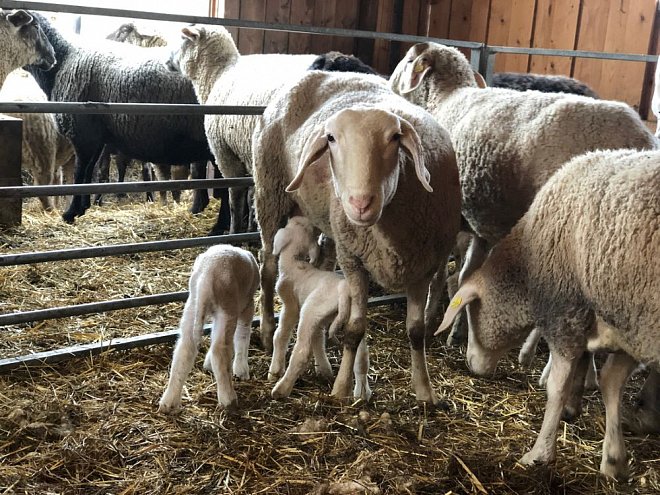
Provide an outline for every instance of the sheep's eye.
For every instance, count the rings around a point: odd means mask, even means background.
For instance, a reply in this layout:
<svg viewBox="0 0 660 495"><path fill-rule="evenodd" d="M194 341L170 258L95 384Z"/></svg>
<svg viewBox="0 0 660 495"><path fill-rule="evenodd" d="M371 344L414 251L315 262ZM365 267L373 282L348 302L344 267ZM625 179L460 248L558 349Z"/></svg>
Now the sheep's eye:
<svg viewBox="0 0 660 495"><path fill-rule="evenodd" d="M395 142L399 141L402 136L402 134L400 133L396 133L392 135L391 140L391 141Z"/></svg>
<svg viewBox="0 0 660 495"><path fill-rule="evenodd" d="M330 134L327 134L327 138L328 142L333 143L331 142L335 142L335 138L332 134L328 133Z"/></svg>

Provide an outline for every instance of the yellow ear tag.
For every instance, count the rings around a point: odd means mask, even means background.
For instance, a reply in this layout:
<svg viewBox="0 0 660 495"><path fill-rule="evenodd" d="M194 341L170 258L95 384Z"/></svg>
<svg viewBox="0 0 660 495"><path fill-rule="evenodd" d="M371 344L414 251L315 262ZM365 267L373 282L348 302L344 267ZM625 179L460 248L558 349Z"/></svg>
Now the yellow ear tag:
<svg viewBox="0 0 660 495"><path fill-rule="evenodd" d="M420 73L424 71L425 69L425 67L423 63L421 62L417 62L414 67L413 70L414 73Z"/></svg>
<svg viewBox="0 0 660 495"><path fill-rule="evenodd" d="M450 307L453 308L457 308L462 302L462 298L458 296L457 296L453 298L450 304Z"/></svg>

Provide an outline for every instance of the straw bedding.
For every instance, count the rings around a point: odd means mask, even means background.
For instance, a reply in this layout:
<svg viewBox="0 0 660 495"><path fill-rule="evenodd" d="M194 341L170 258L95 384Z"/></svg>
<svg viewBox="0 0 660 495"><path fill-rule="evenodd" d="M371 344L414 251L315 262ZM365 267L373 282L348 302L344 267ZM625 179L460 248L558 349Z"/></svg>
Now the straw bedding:
<svg viewBox="0 0 660 495"><path fill-rule="evenodd" d="M525 470L515 462L531 446L541 423L546 394L536 384L548 350L537 355L532 373L519 369L512 354L490 379L471 377L465 365L462 349L445 349L438 338L428 351L431 380L447 401L448 409L429 410L415 402L410 386L409 355L402 306L370 310L371 378L375 395L369 404L342 404L327 396L330 388L310 371L301 378L290 398L274 402L266 378L269 361L254 338L250 351L251 380L236 384L240 407L235 412L218 409L212 376L201 370L201 355L188 381L180 414L172 417L157 414L157 402L165 386L172 348L166 344L0 374L0 493L104 494L273 493L293 494L484 493L652 494L660 492L660 440L656 437L627 437L632 474L629 480L613 483L598 474L605 415L598 392L586 396L583 415L573 424L562 424L555 466ZM5 268L0 269L0 308L2 313L185 289L193 258L205 248ZM56 214L42 214L32 200L28 203L22 227L0 233L0 252L22 252L60 248L203 235L213 224L217 203L200 216L190 216L185 205L117 204L92 209L74 225L64 225ZM182 304L158 306L2 328L1 358L94 341L176 328ZM628 406L643 377L635 377L625 393ZM331 345L333 367L338 367L339 348Z"/></svg>

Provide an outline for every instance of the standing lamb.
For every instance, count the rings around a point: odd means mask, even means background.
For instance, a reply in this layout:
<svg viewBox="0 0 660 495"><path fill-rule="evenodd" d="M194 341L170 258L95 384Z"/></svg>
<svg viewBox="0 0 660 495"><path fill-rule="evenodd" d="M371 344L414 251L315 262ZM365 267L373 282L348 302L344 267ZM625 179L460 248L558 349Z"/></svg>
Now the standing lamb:
<svg viewBox="0 0 660 495"><path fill-rule="evenodd" d="M320 230L335 241L338 260L350 289L351 303L350 319L345 328L343 356L332 394L339 398L349 397L357 349L367 330L366 314L369 276L384 288L405 292L407 297L407 328L411 346L413 387L418 400L434 404L437 400L431 386L426 364L424 310L429 283L440 263L447 260L460 225L460 196L455 158L447 132L427 112L390 92L381 78L371 75L310 71L288 90L282 92L266 109L253 136L256 212L261 229L262 255L261 339L266 348L271 348L274 327L273 294L277 268L272 252L276 230L296 207ZM354 397L369 398L370 391L365 371L355 376Z"/></svg>
<svg viewBox="0 0 660 495"><path fill-rule="evenodd" d="M278 381L272 391L272 397L280 398L289 396L297 379L304 370L313 351L317 373L330 381L334 376L326 353L324 329L329 324L328 336L333 337L337 329L343 327L350 315L350 292L346 279L333 271L322 270L313 266L320 254L320 248L315 238L313 225L306 217L295 216L290 219L285 227L279 230L274 239L273 255L278 256L279 275L276 287L283 305L273 344L273 355L269 371L269 379ZM365 337L358 348L355 374L367 373L369 366L368 353ZM286 353L292 329L297 325L297 334L288 369L285 362Z"/></svg>
<svg viewBox="0 0 660 495"><path fill-rule="evenodd" d="M426 109L449 131L456 153L462 192L462 214L474 236L459 278L463 280L482 263L489 249L505 236L526 211L540 187L570 158L596 149L655 149L658 143L633 109L623 103L593 99L588 97L558 93L524 92L499 88L479 88L469 62L458 49L434 43L421 43L412 47L391 76L390 83L394 91Z"/></svg>
<svg viewBox="0 0 660 495"><path fill-rule="evenodd" d="M544 421L534 447L522 459L522 464L547 463L555 458L556 432L578 363L587 350L611 352L601 372L601 387L606 409L606 430L600 471L611 476L625 475L627 469L626 454L620 422L620 411L623 387L638 361L658 371L660 367L660 298L660 237L660 151L610 150L590 153L573 159L551 178L537 195L529 210L510 233L490 253L482 267L466 279L452 301L439 330L447 328L460 308L472 302L467 357L469 367L480 376L492 373L502 355L526 337L530 328L536 324L549 346L553 357L547 388L548 397Z"/></svg>
<svg viewBox="0 0 660 495"><path fill-rule="evenodd" d="M101 40L96 46L84 46L67 40L41 15L34 13L34 18L55 49L57 62L53 68L46 71L33 65L26 66L51 101L151 102L156 103L197 103L192 85L182 76L167 70L161 60L157 60L154 50ZM75 176L76 183L87 183L91 181L94 166L105 144L113 145L127 155L145 161L170 164L206 161L212 157L205 138L202 116L190 115L56 114L59 129L72 141L77 156ZM62 217L71 223L89 207L89 195L83 196L77 195Z"/></svg>
<svg viewBox="0 0 660 495"><path fill-rule="evenodd" d="M193 366L203 334L203 325L207 315L212 315L211 345L204 362L204 367L213 372L217 383L218 402L226 408L236 405L237 398L232 382L230 365L233 351L233 374L241 379L249 379L248 352L252 320L254 312L254 296L259 284L259 270L254 255L233 245L214 245L195 259L189 283L190 294L184 308L180 326L180 336L174 351L169 381L159 404L159 410L167 414L180 408L182 387Z"/></svg>
<svg viewBox="0 0 660 495"><path fill-rule="evenodd" d="M182 30L182 43L171 55L168 65L171 69L179 71L191 80L200 103L219 105L267 105L281 88L293 83L303 75L314 59L314 55L289 55L275 54L240 56L235 44L227 30L221 27L190 26ZM207 139L224 177L238 177L252 175L252 146L251 139L258 117L243 115L207 115L204 120ZM243 230L245 214L247 188L231 188L230 193L231 215L231 233ZM217 225L211 232L216 234L219 230Z"/></svg>

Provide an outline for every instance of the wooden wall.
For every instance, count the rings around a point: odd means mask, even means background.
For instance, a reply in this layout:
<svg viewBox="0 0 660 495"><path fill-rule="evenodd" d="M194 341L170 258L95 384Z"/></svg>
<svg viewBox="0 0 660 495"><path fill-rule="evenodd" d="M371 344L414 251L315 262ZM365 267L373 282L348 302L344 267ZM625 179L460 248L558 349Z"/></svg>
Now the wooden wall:
<svg viewBox="0 0 660 495"><path fill-rule="evenodd" d="M479 41L494 45L602 51L625 53L658 54L658 37L656 33L660 25L656 11L658 0L224 0L224 10L215 14L223 17L286 23L422 35L446 39ZM603 97L625 101L647 115L652 88L652 76L655 64L558 57L499 54L496 59L496 72L509 71L569 75L584 81ZM406 43L243 29L232 29L241 53L321 53L332 50L355 54L384 74L389 74L410 45ZM222 10L223 2L219 2L217 10Z"/></svg>

